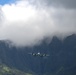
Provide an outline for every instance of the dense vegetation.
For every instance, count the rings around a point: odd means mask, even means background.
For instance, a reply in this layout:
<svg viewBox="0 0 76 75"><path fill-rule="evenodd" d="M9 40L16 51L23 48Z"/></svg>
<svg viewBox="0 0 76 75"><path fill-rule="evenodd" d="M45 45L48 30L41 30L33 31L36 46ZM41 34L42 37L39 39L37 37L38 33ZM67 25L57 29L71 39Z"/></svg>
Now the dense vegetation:
<svg viewBox="0 0 76 75"><path fill-rule="evenodd" d="M11 67L12 67L19 69L18 71L21 70L21 71L24 71L25 73L27 72L27 73L35 73L35 75L37 74L37 75L42 75L45 74L45 75L76 75L76 35L72 35L67 37L68 37L63 40L62 42L60 39L57 38L57 37L54 37L51 42L48 42L46 43L46 42L48 39L43 40L43 42L41 44L37 46L34 46L34 47L22 47L23 48L9 47L9 45L5 41L0 41L0 60L3 63ZM50 56L46 58L34 57L35 56L29 55L29 53L34 52L34 53L41 52L41 53L46 53L46 54L49 54ZM20 74L20 75L25 74L23 72L20 72L18 75ZM17 70L14 70L14 72L18 73L18 72L16 72ZM7 69L7 68L4 68L4 69ZM9 72L9 70L7 70ZM20 73L22 73L22 74L20 74ZM14 74L17 75L17 74ZM11 70L10 71L11 72ZM1 70L0 70L1 71ZM6 71L5 71L6 72ZM2 73L2 72L1 73Z"/></svg>
<svg viewBox="0 0 76 75"><path fill-rule="evenodd" d="M33 75L30 73L25 73L21 71L14 68L11 68L3 64L0 64L0 75Z"/></svg>

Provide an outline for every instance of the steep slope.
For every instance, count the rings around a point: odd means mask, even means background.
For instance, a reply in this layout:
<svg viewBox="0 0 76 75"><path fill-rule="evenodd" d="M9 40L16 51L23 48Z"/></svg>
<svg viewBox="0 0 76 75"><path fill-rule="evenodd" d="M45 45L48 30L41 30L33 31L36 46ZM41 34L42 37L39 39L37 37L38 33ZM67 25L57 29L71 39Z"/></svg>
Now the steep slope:
<svg viewBox="0 0 76 75"><path fill-rule="evenodd" d="M55 75L76 75L76 35L73 35L69 36L62 41L60 40L56 37L54 37L50 43L46 43L45 41L47 40L43 40L43 41L40 45L32 47L25 47L19 48L13 47L9 47L9 45L4 42L6 41L1 41L0 44L0 56L1 62L2 62L11 67L14 67L19 69L20 70L27 72L33 71L34 72L37 74L43 74L50 75L48 74ZM28 54L32 52L37 53L37 52L46 53L50 55L49 57L45 58L38 57L34 57Z"/></svg>
<svg viewBox="0 0 76 75"><path fill-rule="evenodd" d="M1 63L0 66L0 75L33 75L29 73L25 73L21 71L14 68L11 68Z"/></svg>

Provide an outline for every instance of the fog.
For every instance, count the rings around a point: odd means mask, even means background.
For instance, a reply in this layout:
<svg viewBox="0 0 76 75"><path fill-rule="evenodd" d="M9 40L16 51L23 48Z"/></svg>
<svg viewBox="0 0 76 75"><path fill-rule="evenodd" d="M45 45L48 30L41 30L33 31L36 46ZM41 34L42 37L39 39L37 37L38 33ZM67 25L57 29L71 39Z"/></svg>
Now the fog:
<svg viewBox="0 0 76 75"><path fill-rule="evenodd" d="M72 34L75 34L76 32L76 9L75 7L71 5L72 6L70 6L67 1L67 5L65 2L62 1L64 0L60 1L58 0L58 2L54 0L55 1L51 0L52 1L48 0L47 1L45 0L36 0L38 1L34 0L18 0L20 1L16 1L15 3L0 5L0 40L8 40L12 42L12 45L19 46L33 46L41 43L41 41L45 38L52 38L53 36L57 36L58 38L63 39L68 36Z"/></svg>

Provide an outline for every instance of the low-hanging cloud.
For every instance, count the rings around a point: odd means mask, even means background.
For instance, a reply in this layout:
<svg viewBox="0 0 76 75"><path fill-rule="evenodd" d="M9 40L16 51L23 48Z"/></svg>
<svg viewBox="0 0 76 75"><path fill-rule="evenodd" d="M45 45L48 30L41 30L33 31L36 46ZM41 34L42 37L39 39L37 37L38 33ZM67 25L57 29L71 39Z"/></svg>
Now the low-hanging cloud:
<svg viewBox="0 0 76 75"><path fill-rule="evenodd" d="M43 4L41 5L40 1L36 0L38 1L37 7L36 4L32 3L32 4L27 1L28 0L23 1L25 0L20 1L22 0L19 1L15 1L17 2L10 4L6 4L2 6L0 6L0 40L10 40L14 45L19 46L29 46L33 45L32 46L41 42L41 40L42 40L47 37L51 37L50 38L54 36L61 37L59 38L64 38L64 37L69 35L74 34L76 33L76 9L70 9L63 7L55 7L51 5L50 6L46 6L46 1L41 3ZM31 0L33 1L35 0Z"/></svg>

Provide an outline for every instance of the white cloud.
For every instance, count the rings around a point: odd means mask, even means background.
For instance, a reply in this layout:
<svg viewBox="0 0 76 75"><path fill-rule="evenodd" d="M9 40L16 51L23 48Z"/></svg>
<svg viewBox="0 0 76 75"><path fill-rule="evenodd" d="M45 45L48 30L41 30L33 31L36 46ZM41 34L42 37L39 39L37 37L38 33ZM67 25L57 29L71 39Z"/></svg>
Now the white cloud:
<svg viewBox="0 0 76 75"><path fill-rule="evenodd" d="M39 7L37 6L38 8L35 7L35 4L34 6L30 4L26 1L18 1L15 3L10 5L8 4L1 6L0 15L0 23L1 23L0 30L0 39L3 40L8 40L12 41L15 45L20 46L29 46L34 45L38 43L43 39L46 37L53 37L54 35L64 38L62 37L67 36L71 34L76 33L76 10L74 9L58 8L51 6L50 7L42 6L39 5ZM1 18L2 17L3 15L3 18Z"/></svg>

